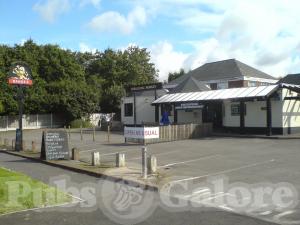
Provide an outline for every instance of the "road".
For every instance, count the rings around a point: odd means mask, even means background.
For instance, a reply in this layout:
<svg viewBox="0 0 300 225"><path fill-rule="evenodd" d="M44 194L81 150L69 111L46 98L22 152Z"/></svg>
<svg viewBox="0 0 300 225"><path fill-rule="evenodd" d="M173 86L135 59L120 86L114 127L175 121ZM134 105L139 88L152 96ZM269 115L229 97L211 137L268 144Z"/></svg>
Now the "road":
<svg viewBox="0 0 300 225"><path fill-rule="evenodd" d="M74 203L64 206L32 210L5 215L0 217L0 224L21 225L34 225L52 224L61 225L82 225L86 224L93 225L130 224L135 224L146 225L150 224L157 225L194 225L198 224L205 225L233 225L237 224L250 225L271 225L272 223L246 216L237 214L214 208L202 207L195 209L189 207L177 209L166 206L165 201L159 193L148 190L144 190L139 187L135 187L117 182L113 182L53 167L14 156L0 153L0 166L24 173L34 178L42 181L51 185L57 184L63 190L65 185L67 190L75 196ZM179 199L170 198L166 198L172 201L175 206Z"/></svg>

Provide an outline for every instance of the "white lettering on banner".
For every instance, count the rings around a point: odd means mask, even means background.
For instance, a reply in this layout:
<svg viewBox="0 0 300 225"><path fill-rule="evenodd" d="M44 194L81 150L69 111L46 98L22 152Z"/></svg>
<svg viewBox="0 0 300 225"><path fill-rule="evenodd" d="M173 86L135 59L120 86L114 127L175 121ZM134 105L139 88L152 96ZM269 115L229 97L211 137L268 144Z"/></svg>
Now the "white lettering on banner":
<svg viewBox="0 0 300 225"><path fill-rule="evenodd" d="M159 138L159 127L125 127L124 130L124 137L127 138L145 139L152 139Z"/></svg>

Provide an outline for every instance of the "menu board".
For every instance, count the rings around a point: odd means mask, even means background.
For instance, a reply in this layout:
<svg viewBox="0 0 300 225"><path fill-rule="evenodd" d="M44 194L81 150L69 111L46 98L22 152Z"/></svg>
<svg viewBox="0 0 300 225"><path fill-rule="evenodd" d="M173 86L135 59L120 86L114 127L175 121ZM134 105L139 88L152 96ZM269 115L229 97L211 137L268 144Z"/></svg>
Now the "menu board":
<svg viewBox="0 0 300 225"><path fill-rule="evenodd" d="M68 137L67 132L63 130L48 130L43 132L42 142L41 151L41 158L47 160L55 160L64 159L69 160L70 158L69 154Z"/></svg>

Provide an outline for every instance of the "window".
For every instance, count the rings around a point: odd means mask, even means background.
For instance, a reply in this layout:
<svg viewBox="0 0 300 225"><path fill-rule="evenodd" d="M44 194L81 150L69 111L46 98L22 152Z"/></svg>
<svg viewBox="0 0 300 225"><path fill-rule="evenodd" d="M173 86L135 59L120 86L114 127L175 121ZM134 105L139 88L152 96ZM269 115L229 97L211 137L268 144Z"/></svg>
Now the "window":
<svg viewBox="0 0 300 225"><path fill-rule="evenodd" d="M228 82L222 82L217 84L217 89L227 89L228 87Z"/></svg>
<svg viewBox="0 0 300 225"><path fill-rule="evenodd" d="M256 81L249 81L248 84L249 87L254 87L258 86Z"/></svg>
<svg viewBox="0 0 300 225"><path fill-rule="evenodd" d="M240 104L232 104L231 107L231 116L239 116L240 114ZM246 115L246 103L244 106L244 115Z"/></svg>
<svg viewBox="0 0 300 225"><path fill-rule="evenodd" d="M124 106L124 116L127 117L132 117L133 115L133 103L125 103Z"/></svg>
<svg viewBox="0 0 300 225"><path fill-rule="evenodd" d="M165 111L169 113L167 114L170 116L172 116L172 110L173 112L172 107L172 105L170 104L162 104L161 107L161 114L162 116Z"/></svg>

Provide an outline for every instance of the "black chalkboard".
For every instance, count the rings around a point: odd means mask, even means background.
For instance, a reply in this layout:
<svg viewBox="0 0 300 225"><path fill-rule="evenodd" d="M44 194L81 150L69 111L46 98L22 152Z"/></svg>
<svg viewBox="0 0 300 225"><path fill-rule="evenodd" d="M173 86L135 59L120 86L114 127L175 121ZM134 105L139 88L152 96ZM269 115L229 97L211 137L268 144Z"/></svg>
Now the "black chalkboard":
<svg viewBox="0 0 300 225"><path fill-rule="evenodd" d="M47 160L55 160L64 159L69 160L70 158L69 154L68 137L67 132L63 130L46 130L48 131L43 131L42 141L41 152L41 158Z"/></svg>

